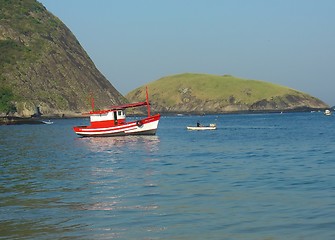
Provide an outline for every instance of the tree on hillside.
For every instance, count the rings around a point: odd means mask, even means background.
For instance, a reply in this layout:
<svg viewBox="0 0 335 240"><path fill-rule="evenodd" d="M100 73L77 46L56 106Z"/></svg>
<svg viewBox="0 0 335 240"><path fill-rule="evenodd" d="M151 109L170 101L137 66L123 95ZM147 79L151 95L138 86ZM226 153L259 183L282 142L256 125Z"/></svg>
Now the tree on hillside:
<svg viewBox="0 0 335 240"><path fill-rule="evenodd" d="M4 87L0 87L0 113L5 113L6 115L16 112L16 108L13 102L15 97L11 90L11 89Z"/></svg>

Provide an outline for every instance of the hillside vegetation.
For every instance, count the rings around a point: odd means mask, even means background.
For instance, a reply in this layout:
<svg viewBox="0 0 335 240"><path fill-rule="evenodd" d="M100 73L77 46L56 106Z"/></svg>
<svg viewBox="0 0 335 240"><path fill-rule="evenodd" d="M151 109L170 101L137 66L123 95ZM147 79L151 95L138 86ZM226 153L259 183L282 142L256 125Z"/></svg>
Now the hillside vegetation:
<svg viewBox="0 0 335 240"><path fill-rule="evenodd" d="M100 108L125 102L124 98L99 71L69 29L56 17L46 10L44 6L35 0L0 0L1 9L0 14L0 92L13 94L10 98L0 96L0 114L14 105L20 115L31 115L38 105L44 114L72 113L86 111L90 108L89 98L92 92L95 98L96 105Z"/></svg>
<svg viewBox="0 0 335 240"><path fill-rule="evenodd" d="M301 92L290 88L262 81L242 79L227 75L221 76L206 74L185 73L171 76L164 77L148 84L150 99L153 109L160 112L191 113L217 113L247 111L274 111L295 110L314 109L325 108L328 106L320 100L307 94ZM145 86L142 86L128 93L125 97L130 101L143 101Z"/></svg>

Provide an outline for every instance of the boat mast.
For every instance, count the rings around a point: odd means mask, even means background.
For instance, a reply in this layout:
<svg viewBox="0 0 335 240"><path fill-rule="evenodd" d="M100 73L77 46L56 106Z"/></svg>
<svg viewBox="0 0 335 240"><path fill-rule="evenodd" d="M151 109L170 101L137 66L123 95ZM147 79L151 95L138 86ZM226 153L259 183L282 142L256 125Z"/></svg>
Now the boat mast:
<svg viewBox="0 0 335 240"><path fill-rule="evenodd" d="M148 96L148 89L146 85L146 99L147 107L148 117L150 117L150 106Z"/></svg>

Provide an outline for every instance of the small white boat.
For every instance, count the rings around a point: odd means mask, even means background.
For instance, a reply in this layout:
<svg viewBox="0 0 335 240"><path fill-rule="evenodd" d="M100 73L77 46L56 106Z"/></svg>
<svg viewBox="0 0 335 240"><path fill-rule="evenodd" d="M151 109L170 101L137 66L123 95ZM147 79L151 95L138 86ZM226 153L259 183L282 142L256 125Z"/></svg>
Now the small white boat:
<svg viewBox="0 0 335 240"><path fill-rule="evenodd" d="M327 108L324 112L324 115L329 116L331 115L331 111L328 109Z"/></svg>
<svg viewBox="0 0 335 240"><path fill-rule="evenodd" d="M49 120L47 121L42 121L43 124L53 124L53 122Z"/></svg>
<svg viewBox="0 0 335 240"><path fill-rule="evenodd" d="M187 130L216 130L217 126L216 128L216 124L211 124L208 126L201 126L203 125L197 126L187 126Z"/></svg>

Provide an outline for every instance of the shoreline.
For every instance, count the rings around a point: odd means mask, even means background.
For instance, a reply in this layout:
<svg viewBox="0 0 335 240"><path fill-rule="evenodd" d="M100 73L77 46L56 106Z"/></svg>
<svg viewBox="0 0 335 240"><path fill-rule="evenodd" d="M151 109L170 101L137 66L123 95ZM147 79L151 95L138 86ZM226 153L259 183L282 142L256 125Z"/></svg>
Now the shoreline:
<svg viewBox="0 0 335 240"><path fill-rule="evenodd" d="M44 124L43 120L39 118L25 117L18 117L10 116L6 116L4 117L0 117L0 125L12 125L29 124Z"/></svg>
<svg viewBox="0 0 335 240"><path fill-rule="evenodd" d="M178 116L197 115L216 115L245 114L269 114L288 113L311 112L320 112L325 110L323 109L302 108L304 109L297 109L275 110L251 110L241 111L219 112L164 112L166 111L160 112L161 115L169 116L180 115ZM64 115L66 114L58 115L60 114L50 115L45 115L38 117L11 116L0 116L0 125L8 125L31 124L45 124L45 120L56 119L67 119L84 118L88 118L88 116L83 115L80 113L75 113L71 114ZM138 117L147 116L144 112L143 114L127 114L128 117Z"/></svg>

